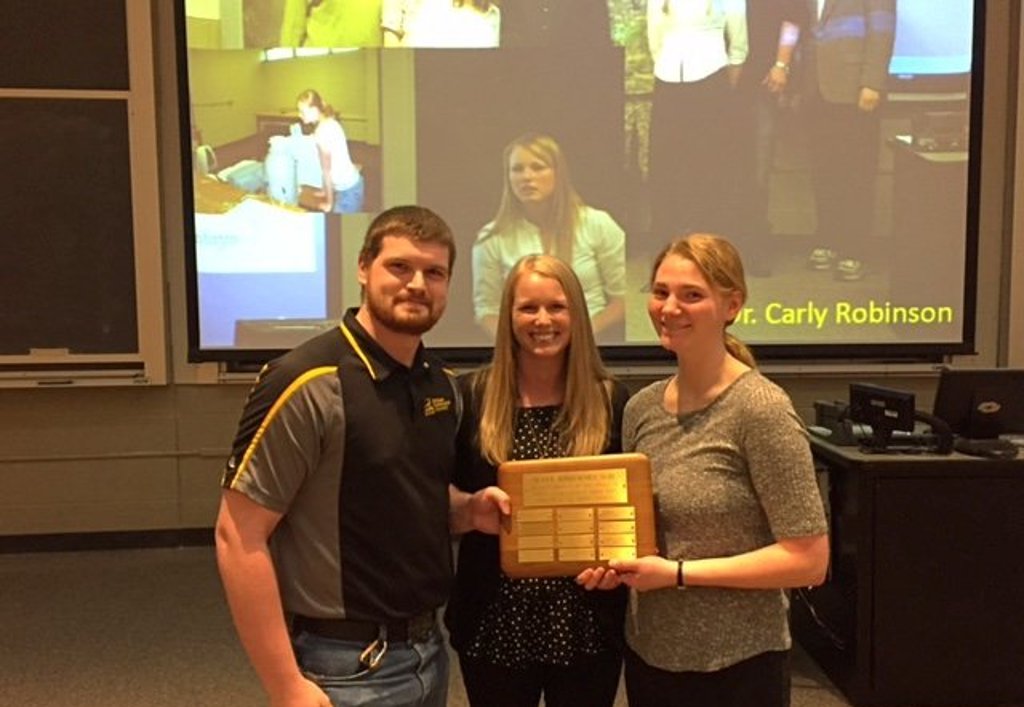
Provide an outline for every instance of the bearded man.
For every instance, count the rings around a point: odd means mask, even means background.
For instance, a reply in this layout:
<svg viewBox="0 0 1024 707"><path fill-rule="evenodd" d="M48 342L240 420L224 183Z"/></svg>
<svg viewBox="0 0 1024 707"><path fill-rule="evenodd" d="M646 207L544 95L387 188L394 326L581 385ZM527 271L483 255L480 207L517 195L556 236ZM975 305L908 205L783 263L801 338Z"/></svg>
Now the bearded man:
<svg viewBox="0 0 1024 707"><path fill-rule="evenodd" d="M239 638L274 707L374 704L444 707L447 695L448 659L436 621L437 609L447 601L452 581L450 532L497 531L500 513L508 513L507 496L493 486L469 495L450 486L461 405L449 375L420 341L444 312L456 252L448 224L428 209L404 205L383 212L370 225L359 256L358 278L363 290L362 306L348 311L339 326L299 346L265 366L249 396L222 482L222 497L216 528L218 566Z"/></svg>

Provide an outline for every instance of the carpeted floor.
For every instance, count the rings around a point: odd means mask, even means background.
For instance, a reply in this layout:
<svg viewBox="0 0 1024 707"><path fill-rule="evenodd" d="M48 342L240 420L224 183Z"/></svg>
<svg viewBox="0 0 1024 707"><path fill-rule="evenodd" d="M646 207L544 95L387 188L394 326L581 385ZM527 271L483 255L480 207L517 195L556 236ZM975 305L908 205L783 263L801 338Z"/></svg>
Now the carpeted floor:
<svg viewBox="0 0 1024 707"><path fill-rule="evenodd" d="M267 704L234 634L217 575L212 547L187 548L20 554L0 554L0 705L30 707L59 704L63 707L212 707ZM800 650L794 651L793 707L840 707L848 704ZM455 662L448 705L459 707L467 705ZM615 707L627 704L621 692Z"/></svg>

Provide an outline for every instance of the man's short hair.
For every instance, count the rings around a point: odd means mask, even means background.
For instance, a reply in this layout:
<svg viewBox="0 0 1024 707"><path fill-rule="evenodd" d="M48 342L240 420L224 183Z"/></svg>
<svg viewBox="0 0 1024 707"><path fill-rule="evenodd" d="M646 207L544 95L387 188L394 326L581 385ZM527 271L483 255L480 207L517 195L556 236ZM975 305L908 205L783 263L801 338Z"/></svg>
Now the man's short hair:
<svg viewBox="0 0 1024 707"><path fill-rule="evenodd" d="M427 208L413 205L391 207L379 214L370 224L359 255L359 263L365 265L370 263L380 254L383 238L387 236L403 237L418 243L434 243L447 247L449 252L449 276L454 265L456 254L456 247L452 231L446 222L434 212Z"/></svg>

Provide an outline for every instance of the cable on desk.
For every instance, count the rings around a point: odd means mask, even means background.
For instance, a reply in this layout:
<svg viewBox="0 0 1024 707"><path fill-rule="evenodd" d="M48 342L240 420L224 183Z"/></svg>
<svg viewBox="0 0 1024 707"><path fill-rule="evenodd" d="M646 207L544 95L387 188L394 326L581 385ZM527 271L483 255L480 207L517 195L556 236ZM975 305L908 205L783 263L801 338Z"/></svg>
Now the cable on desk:
<svg viewBox="0 0 1024 707"><path fill-rule="evenodd" d="M803 588L798 588L794 590L795 596L807 609L813 621L822 631L835 648L842 650L846 650L847 644L845 640L841 637L821 618L809 597L807 595L807 590Z"/></svg>

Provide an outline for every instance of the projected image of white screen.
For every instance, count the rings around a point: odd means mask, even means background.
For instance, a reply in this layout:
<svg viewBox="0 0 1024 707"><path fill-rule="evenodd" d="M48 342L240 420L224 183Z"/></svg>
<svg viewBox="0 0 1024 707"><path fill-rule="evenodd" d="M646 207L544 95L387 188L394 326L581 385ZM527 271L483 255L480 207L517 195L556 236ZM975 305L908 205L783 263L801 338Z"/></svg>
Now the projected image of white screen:
<svg viewBox="0 0 1024 707"><path fill-rule="evenodd" d="M645 349L655 342L646 310L652 260L673 236L712 231L732 239L743 255L750 297L732 331L762 349L808 346L849 353L861 345L926 346L950 353L964 344L974 314L966 311L970 130L974 0L949 0L938 13L930 0L890 0L816 3L803 0L691 0L429 1L249 0L232 3L184 1L193 183L194 349L200 359L231 351L287 348L332 323L359 300L355 258L371 216L392 205L416 202L436 210L452 226L459 246L448 311L427 340L433 346L484 350L492 341L502 282L515 261L528 253L551 252L570 262L580 279L600 345Z"/></svg>

